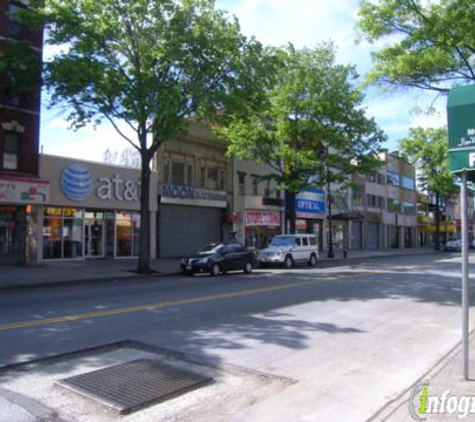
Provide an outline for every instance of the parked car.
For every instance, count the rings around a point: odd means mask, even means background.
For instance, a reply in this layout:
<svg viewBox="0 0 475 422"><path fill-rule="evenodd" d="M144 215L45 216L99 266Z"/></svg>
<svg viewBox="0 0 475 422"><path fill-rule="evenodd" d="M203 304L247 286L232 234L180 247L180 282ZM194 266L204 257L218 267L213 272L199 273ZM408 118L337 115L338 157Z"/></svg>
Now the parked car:
<svg viewBox="0 0 475 422"><path fill-rule="evenodd" d="M271 264L279 264L287 268L293 267L296 262L306 262L310 266L315 267L319 258L318 248L315 235L309 234L291 234L289 235L278 235L273 238L268 247L260 251L258 257L258 261L260 265Z"/></svg>
<svg viewBox="0 0 475 422"><path fill-rule="evenodd" d="M246 273L251 273L253 268L253 263L255 259L252 252L242 245L237 243L226 244L220 243L214 243L203 246L197 253L187 257L182 258L180 265L180 272L192 275L196 273L209 273L214 276L218 276L221 273L226 273L229 271L243 271Z"/></svg>
<svg viewBox="0 0 475 422"><path fill-rule="evenodd" d="M444 251L460 252L462 248L462 241L460 240L451 240L453 241L449 241L444 245L443 250Z"/></svg>

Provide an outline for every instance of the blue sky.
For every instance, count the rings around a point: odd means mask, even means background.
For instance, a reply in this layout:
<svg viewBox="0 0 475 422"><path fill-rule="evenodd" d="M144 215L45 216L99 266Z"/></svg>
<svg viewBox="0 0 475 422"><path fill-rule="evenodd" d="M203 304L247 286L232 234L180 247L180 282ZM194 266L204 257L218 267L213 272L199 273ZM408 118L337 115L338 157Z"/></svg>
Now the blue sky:
<svg viewBox="0 0 475 422"><path fill-rule="evenodd" d="M237 16L244 34L250 36L254 36L263 43L269 45L284 45L291 41L296 47L312 47L324 41L333 41L337 49L337 62L356 65L359 74L364 75L371 67L370 51L376 49L378 45L370 45L366 42L356 43L357 35L355 29L359 0L330 1L326 0L217 0L217 6ZM434 93L412 92L384 93L379 89L372 87L366 91L366 99L364 103L368 116L374 117L390 139L385 146L391 149L397 149L397 141L406 135L409 128L416 126L439 126L445 123L445 113L441 112L431 115L416 112L417 109L423 109L434 100ZM76 132L68 129L69 124L58 111L49 111L44 108L42 112L41 143L44 153L101 161L105 150L109 148L118 151L127 147L127 143L116 134L111 126L104 124L97 128L87 127ZM436 105L443 111L445 104L444 99L438 99ZM51 54L52 50L46 50L45 55Z"/></svg>

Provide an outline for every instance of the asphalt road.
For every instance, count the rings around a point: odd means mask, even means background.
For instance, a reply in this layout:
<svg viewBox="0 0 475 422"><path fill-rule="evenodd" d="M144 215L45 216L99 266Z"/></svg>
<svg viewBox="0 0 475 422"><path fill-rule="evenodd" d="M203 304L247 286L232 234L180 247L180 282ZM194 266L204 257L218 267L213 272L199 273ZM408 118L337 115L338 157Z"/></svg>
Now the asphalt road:
<svg viewBox="0 0 475 422"><path fill-rule="evenodd" d="M299 381L282 393L242 410L232 420L255 421L296 420L306 421L365 420L415 381L456 345L460 338L460 263L454 255L441 254L379 259L333 268L296 268L292 270L259 270L250 275L237 273L215 278L204 276L190 278L178 276L134 281L98 283L0 292L0 366L126 339L133 339L196 355L218 362L224 362L288 377Z"/></svg>

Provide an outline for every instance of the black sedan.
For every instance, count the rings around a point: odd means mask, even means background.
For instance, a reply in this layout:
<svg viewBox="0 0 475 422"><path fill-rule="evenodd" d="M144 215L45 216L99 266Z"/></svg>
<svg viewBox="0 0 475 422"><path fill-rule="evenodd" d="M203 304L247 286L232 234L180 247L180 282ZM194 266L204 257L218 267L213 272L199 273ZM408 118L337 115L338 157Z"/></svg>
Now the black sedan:
<svg viewBox="0 0 475 422"><path fill-rule="evenodd" d="M231 271L243 271L247 273L252 272L253 267L253 263L255 259L252 252L248 250L245 246L235 243L230 244L214 243L203 246L196 254L181 259L180 272L192 275L198 273L209 273L214 276Z"/></svg>

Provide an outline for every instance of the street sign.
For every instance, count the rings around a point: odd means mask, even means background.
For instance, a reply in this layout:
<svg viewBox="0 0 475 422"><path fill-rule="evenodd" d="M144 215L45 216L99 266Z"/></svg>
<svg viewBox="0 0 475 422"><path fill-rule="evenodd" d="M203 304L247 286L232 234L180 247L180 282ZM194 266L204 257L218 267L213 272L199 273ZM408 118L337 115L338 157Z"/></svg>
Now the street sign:
<svg viewBox="0 0 475 422"><path fill-rule="evenodd" d="M475 85L469 85L453 88L449 94L447 108L449 144L449 164L451 172L458 173L468 169L467 180L475 180L475 149Z"/></svg>
<svg viewBox="0 0 475 422"><path fill-rule="evenodd" d="M462 228L461 232L462 242L462 336L463 362L463 379L469 380L469 272L468 247L467 180L475 181L475 85L455 87L449 93L447 106L449 145L449 165L451 172L460 174L462 181L462 188L460 193L461 201L461 210Z"/></svg>
<svg viewBox="0 0 475 422"><path fill-rule="evenodd" d="M428 204L428 211L431 212L435 212L440 208L436 205L438 204Z"/></svg>

